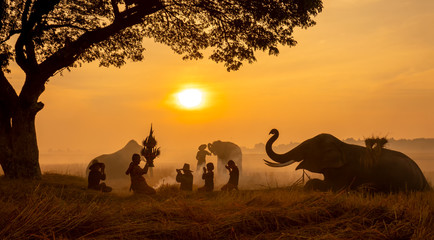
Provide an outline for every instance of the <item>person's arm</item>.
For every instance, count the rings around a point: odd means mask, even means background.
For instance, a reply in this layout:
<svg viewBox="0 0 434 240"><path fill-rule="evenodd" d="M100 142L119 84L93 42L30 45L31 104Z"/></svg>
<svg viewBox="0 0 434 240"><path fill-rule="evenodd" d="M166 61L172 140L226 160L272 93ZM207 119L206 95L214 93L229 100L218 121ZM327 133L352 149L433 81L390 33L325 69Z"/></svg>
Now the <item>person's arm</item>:
<svg viewBox="0 0 434 240"><path fill-rule="evenodd" d="M125 174L128 175L130 174L132 170L134 165L132 161L129 165L128 169L126 170Z"/></svg>
<svg viewBox="0 0 434 240"><path fill-rule="evenodd" d="M106 174L103 172L101 172L100 177L101 180L105 180L106 178Z"/></svg>
<svg viewBox="0 0 434 240"><path fill-rule="evenodd" d="M101 174L100 178L101 180L105 180L106 178L105 169L105 165L102 165L101 170Z"/></svg>
<svg viewBox="0 0 434 240"><path fill-rule="evenodd" d="M148 163L146 163L143 169L143 173L141 174L146 174L148 171L149 166Z"/></svg>
<svg viewBox="0 0 434 240"><path fill-rule="evenodd" d="M203 171L204 171L202 177L202 179L206 179L207 174L206 169L204 166Z"/></svg>
<svg viewBox="0 0 434 240"><path fill-rule="evenodd" d="M213 176L213 172L207 172L207 174L205 176L204 180L207 181L211 180L212 182Z"/></svg>
<svg viewBox="0 0 434 240"><path fill-rule="evenodd" d="M176 179L177 182L182 182L183 181L183 177L184 177L182 173L181 172L177 170L177 174Z"/></svg>

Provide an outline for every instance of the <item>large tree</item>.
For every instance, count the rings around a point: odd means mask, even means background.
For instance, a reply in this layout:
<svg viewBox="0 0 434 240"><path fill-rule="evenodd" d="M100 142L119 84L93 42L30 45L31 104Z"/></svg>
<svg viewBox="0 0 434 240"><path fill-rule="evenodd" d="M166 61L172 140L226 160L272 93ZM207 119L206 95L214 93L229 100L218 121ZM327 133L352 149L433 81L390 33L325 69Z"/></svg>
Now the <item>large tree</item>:
<svg viewBox="0 0 434 240"><path fill-rule="evenodd" d="M205 48L211 48L210 59L224 64L228 71L239 69L243 62L255 62L255 51L260 50L276 56L279 52L277 46L294 46L296 42L292 35L294 27L306 28L316 24L312 18L322 10L322 0L0 0L0 62L2 70L0 74L0 164L6 176L12 178L39 178L41 174L35 128L35 115L45 106L37 100L43 92L50 77L63 70L79 66L86 62L99 61L101 66L122 66L127 60L138 61L143 59L143 38L152 38L161 43L168 45L185 59L201 59ZM7 79L8 67L12 60L25 72L24 85L18 93Z"/></svg>

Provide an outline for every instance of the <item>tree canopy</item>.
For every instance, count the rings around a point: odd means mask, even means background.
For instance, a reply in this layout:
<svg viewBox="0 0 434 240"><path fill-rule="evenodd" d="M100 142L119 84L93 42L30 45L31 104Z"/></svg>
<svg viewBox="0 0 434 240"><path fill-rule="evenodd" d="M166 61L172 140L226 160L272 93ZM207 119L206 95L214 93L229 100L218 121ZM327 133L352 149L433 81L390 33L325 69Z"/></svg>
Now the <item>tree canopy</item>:
<svg viewBox="0 0 434 240"><path fill-rule="evenodd" d="M98 60L101 66L113 65L118 67L126 63L127 58L137 62L143 59L142 39L146 37L169 46L178 54L182 54L185 59L198 59L203 57L203 49L213 48L210 58L217 62L223 62L228 70L237 70L244 61L251 62L255 60L254 50L268 51L269 54L278 55L278 44L292 46L297 44L292 35L294 27L308 28L316 23L312 18L322 10L322 2L318 0L168 0L161 1L155 0L18 0L10 1L3 1L4 8L0 35L2 46L2 52L13 56L11 41L14 35L18 36L15 46L15 59L22 69L26 71L38 64L43 68L54 63L56 67L50 67L57 71L67 67L78 66L83 63ZM3 56L2 68L8 63ZM53 61L60 58L64 61Z"/></svg>

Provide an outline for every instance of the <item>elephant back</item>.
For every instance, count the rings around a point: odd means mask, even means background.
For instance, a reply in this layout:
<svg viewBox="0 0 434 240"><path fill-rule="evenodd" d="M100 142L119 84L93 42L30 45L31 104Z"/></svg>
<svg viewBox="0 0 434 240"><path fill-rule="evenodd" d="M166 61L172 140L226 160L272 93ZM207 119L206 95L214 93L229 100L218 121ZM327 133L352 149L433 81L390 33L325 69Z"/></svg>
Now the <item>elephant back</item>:
<svg viewBox="0 0 434 240"><path fill-rule="evenodd" d="M141 152L142 146L135 142L137 141L131 140L120 150L110 154L104 154L97 157L90 161L86 170L86 176L88 176L89 171L89 167L95 159L105 164L105 172L107 176L107 179L124 179L124 178L128 179L128 176L125 175L125 172L128 167L131 160L132 154Z"/></svg>
<svg viewBox="0 0 434 240"><path fill-rule="evenodd" d="M372 178L377 180L379 188L385 188L381 190L394 192L397 191L419 191L429 189L429 185L422 171L419 167L416 162L406 155L400 152L387 149L383 149L377 160L373 166L371 171L372 173Z"/></svg>

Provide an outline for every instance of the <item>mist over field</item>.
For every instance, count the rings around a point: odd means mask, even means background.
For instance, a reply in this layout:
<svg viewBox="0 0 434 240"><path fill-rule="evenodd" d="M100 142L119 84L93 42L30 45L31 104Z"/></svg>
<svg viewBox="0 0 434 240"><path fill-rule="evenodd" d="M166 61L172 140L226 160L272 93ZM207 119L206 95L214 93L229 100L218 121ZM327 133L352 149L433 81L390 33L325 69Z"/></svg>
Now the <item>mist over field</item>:
<svg viewBox="0 0 434 240"><path fill-rule="evenodd" d="M240 189L265 189L279 187L289 186L297 181L301 181L302 174L302 170L295 170L297 163L288 167L276 168L269 167L265 165L263 159L269 159L265 152L265 143L259 143L252 147L242 147L243 157L243 171L240 177ZM114 149L110 152L100 153L86 153L81 151L68 149L64 150L56 149L52 149L40 153L40 160L42 172L57 173L86 177L86 168L91 160L103 154L110 154L124 147L120 145L118 149ZM197 169L195 155L198 150L194 148L186 150L165 149L163 145L161 156L155 160L156 167L152 169L153 173L146 174L145 176L149 184L155 188L159 187L163 184L178 184L175 180L176 173L175 168L181 168L184 163L189 163L193 170ZM419 166L430 184L434 182L434 139L425 138L411 140L403 139L399 140L389 139L386 148L402 152L414 160ZM128 192L130 181L129 176L125 175L123 178L114 179L108 174L106 183L114 188L114 192ZM292 142L287 144L278 144L273 147L276 152L281 153L285 153L300 143ZM216 172L215 181L215 190L219 190L222 185L227 182L229 176L226 174L219 176ZM202 171L194 172L194 182L195 188L203 186L204 182L201 178ZM364 141L350 138L343 141L347 143L364 146ZM217 163L217 156L207 156L207 162ZM322 179L322 175L306 172L308 176ZM128 168L128 161L125 165L125 170ZM307 175L304 180L307 181Z"/></svg>

